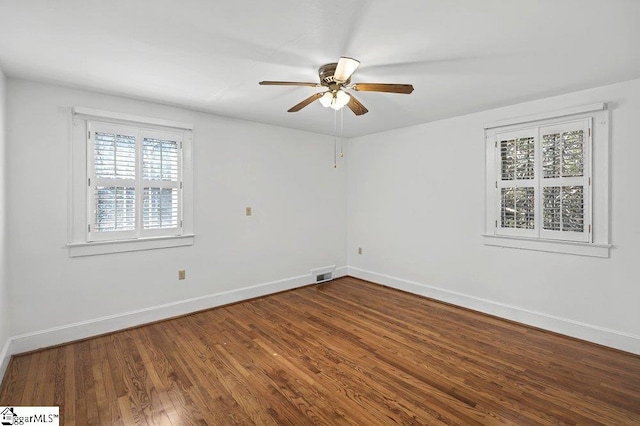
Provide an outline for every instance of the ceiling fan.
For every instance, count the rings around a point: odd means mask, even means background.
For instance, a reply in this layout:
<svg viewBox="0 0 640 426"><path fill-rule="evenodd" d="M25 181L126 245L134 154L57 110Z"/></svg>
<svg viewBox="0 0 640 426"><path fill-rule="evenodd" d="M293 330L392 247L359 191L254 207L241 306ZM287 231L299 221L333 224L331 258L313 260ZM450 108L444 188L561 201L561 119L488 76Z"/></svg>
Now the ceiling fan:
<svg viewBox="0 0 640 426"><path fill-rule="evenodd" d="M331 63L321 66L318 71L320 83L314 83L279 81L260 81L259 85L273 85L319 87L327 87L326 91L317 93L305 99L288 110L288 112L296 112L317 100L325 107L329 107L338 110L346 105L357 116L365 114L369 111L351 94L344 90L364 91L409 94L415 89L409 84L365 83L350 84L352 75L361 63L353 58L341 57L337 63Z"/></svg>

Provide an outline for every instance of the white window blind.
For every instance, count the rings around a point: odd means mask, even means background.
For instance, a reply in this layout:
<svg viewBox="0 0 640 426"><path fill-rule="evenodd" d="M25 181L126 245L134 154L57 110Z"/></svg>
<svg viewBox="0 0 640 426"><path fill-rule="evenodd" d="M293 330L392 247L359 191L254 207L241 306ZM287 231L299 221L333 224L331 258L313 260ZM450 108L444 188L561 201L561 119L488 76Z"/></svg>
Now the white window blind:
<svg viewBox="0 0 640 426"><path fill-rule="evenodd" d="M589 161L591 126L591 119L585 119L541 127L539 133L541 180L540 184L541 212L540 237L545 238L587 242L591 241L590 216L591 212L590 203L590 172Z"/></svg>
<svg viewBox="0 0 640 426"><path fill-rule="evenodd" d="M167 140L156 138L144 137L142 144L142 156L143 190L142 225L144 230L171 229L177 229L179 225L179 205L178 201L179 183L179 143L175 140Z"/></svg>
<svg viewBox="0 0 640 426"><path fill-rule="evenodd" d="M182 156L181 152L182 136L180 132L162 131L102 122L90 121L87 123L88 133L88 213L89 223L87 229L88 241L96 241L132 239L144 237L180 235L182 230L182 209L181 178Z"/></svg>
<svg viewBox="0 0 640 426"><path fill-rule="evenodd" d="M495 176L496 204L495 234L522 237L586 242L590 242L590 188L589 161L591 126L590 118L558 123L548 126L531 126L525 129L495 133Z"/></svg>
<svg viewBox="0 0 640 426"><path fill-rule="evenodd" d="M535 188L537 181L537 174L535 168L535 133L530 130L499 134L495 146L499 169L497 174L498 178L496 186L499 196L499 217L496 223L502 233L508 235L535 236Z"/></svg>
<svg viewBox="0 0 640 426"><path fill-rule="evenodd" d="M95 201L94 218L94 232L130 232L135 230L135 205L136 198L135 185L135 150L135 136L114 130L107 132L94 132L94 188L93 192Z"/></svg>

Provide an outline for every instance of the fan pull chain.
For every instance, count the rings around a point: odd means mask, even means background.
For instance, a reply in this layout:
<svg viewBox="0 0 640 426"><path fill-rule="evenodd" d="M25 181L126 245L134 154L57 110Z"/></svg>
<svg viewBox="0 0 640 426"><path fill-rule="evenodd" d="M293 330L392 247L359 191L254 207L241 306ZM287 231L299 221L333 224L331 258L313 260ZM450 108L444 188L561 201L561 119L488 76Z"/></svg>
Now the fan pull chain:
<svg viewBox="0 0 640 426"><path fill-rule="evenodd" d="M337 115L338 111L334 109L334 168L337 168Z"/></svg>
<svg viewBox="0 0 640 426"><path fill-rule="evenodd" d="M344 157L343 146L343 117L344 109L343 107L340 111L340 158L342 158Z"/></svg>

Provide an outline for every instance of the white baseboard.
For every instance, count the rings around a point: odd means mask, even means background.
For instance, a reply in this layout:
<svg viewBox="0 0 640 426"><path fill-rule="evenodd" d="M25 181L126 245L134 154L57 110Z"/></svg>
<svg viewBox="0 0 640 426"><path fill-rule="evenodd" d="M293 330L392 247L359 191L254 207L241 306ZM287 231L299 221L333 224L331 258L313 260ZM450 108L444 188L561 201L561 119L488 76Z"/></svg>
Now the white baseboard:
<svg viewBox="0 0 640 426"><path fill-rule="evenodd" d="M12 353L11 349L12 343L12 339L8 338L5 343L0 354L0 383L2 382L1 378L4 378L4 375L9 363Z"/></svg>
<svg viewBox="0 0 640 426"><path fill-rule="evenodd" d="M12 355L48 347L137 326L224 305L288 290L315 283L316 276L307 274L234 290L217 293L138 310L79 322L15 336L8 339L0 355L0 378L4 377L7 366ZM335 278L345 276L347 272L347 266L336 268L334 274Z"/></svg>
<svg viewBox="0 0 640 426"><path fill-rule="evenodd" d="M447 290L387 275L349 266L347 275L380 284L400 290L452 304L521 323L621 350L640 355L640 336L576 321L543 313L527 310L522 308Z"/></svg>

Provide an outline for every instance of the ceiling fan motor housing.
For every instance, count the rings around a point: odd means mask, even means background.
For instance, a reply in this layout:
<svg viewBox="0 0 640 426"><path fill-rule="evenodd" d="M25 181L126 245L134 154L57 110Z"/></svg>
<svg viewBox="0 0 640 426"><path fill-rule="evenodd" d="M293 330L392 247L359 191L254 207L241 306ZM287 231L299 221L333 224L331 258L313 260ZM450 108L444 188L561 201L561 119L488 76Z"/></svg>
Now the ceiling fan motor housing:
<svg viewBox="0 0 640 426"><path fill-rule="evenodd" d="M321 85L332 88L330 86L337 84L340 86L347 85L350 83L351 79L350 76L344 83L339 83L334 80L334 76L337 65L337 63L331 63L323 65L319 68L318 72Z"/></svg>

